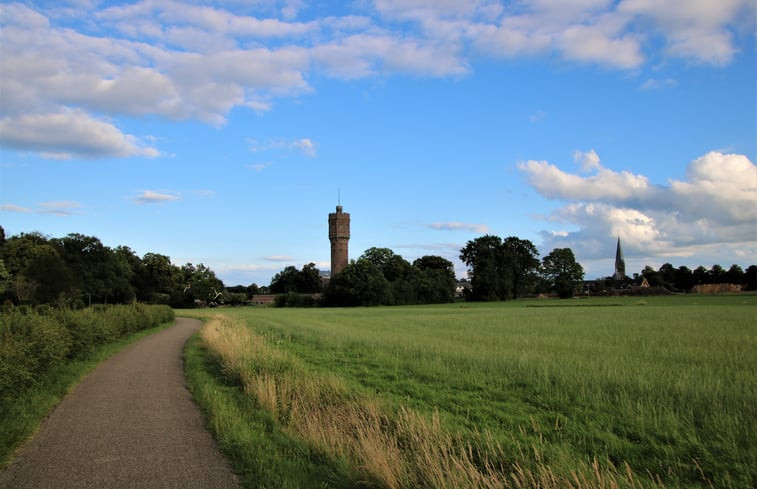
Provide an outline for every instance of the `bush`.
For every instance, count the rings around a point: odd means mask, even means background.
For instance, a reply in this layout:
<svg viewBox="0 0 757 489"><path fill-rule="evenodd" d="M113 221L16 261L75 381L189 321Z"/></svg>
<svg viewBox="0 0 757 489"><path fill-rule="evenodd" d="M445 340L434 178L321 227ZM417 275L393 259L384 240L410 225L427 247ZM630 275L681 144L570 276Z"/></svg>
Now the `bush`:
<svg viewBox="0 0 757 489"><path fill-rule="evenodd" d="M163 305L132 304L94 307L80 310L41 308L37 311L27 307L5 308L0 316L0 400L18 397L41 374L49 371L67 360L88 354L97 346L114 341L123 336L174 320L173 309Z"/></svg>
<svg viewBox="0 0 757 489"><path fill-rule="evenodd" d="M311 307L318 306L320 294L300 294L291 291L284 294L277 294L274 299L274 307Z"/></svg>
<svg viewBox="0 0 757 489"><path fill-rule="evenodd" d="M36 312L10 311L0 316L0 399L8 398L33 383L36 377L62 363L68 355L72 344L71 337L67 329L61 325L51 316L37 314Z"/></svg>

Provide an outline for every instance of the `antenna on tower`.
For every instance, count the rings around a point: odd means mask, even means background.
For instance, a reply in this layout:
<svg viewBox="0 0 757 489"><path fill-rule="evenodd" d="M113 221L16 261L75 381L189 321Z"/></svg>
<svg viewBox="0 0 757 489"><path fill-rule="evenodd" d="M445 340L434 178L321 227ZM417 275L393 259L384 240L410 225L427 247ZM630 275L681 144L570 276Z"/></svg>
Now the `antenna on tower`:
<svg viewBox="0 0 757 489"><path fill-rule="evenodd" d="M338 188L338 205L341 205L341 201L340 188Z"/></svg>

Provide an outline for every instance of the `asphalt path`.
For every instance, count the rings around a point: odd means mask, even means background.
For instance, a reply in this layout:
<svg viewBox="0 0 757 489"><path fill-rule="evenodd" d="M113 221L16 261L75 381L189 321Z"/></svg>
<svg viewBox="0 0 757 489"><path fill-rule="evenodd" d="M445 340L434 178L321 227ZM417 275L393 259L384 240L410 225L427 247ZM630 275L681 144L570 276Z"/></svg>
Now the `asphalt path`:
<svg viewBox="0 0 757 489"><path fill-rule="evenodd" d="M14 461L0 476L0 489L47 488L239 488L238 481L204 425L200 412L186 387L183 371L182 350L187 340L202 324L197 320L178 318L174 326L135 342L97 367L60 403L43 424L40 430L20 451Z"/></svg>

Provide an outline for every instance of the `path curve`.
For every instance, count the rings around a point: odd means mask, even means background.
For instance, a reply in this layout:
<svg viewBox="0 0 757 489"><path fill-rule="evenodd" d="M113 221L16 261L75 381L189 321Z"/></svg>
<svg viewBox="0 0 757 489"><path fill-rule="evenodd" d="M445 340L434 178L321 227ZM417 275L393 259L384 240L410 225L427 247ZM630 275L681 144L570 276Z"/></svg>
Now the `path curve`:
<svg viewBox="0 0 757 489"><path fill-rule="evenodd" d="M186 340L202 326L199 320L178 318L174 326L135 342L97 367L64 399L43 424L39 432L23 447L14 461L0 476L0 488L16 489L31 488L239 488L238 481L204 425L201 414L185 385L182 354Z"/></svg>

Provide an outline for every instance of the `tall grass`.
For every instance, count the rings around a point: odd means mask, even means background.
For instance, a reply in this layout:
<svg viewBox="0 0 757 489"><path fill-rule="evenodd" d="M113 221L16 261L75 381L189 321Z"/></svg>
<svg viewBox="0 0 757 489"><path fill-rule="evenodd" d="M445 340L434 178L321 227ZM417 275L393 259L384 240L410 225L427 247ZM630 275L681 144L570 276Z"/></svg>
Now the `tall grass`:
<svg viewBox="0 0 757 489"><path fill-rule="evenodd" d="M568 481L598 481L597 471L614 483L629 486L660 483L670 487L754 487L757 462L757 356L757 331L754 295L711 298L611 299L621 307L551 307L570 305L610 305L608 301L539 302L374 309L294 310L249 309L228 311L243 320L280 359L296 359L300 378L324 376L351 395L376 401L389 420L384 425L397 426L404 408L427 421L437 417L440 428L460 446L481 447L472 458L478 470L504 469L508 483L530 480L524 487L556 478L565 487ZM265 379L258 381L267 388L249 394L266 398L302 388L274 388Z"/></svg>
<svg viewBox="0 0 757 489"><path fill-rule="evenodd" d="M315 371L297 357L277 347L282 344L280 335L255 333L240 320L218 315L202 331L203 341L218 357L227 373L240 381L246 393L259 401L277 420L283 430L301 437L317 450L331 457L345 461L361 483L382 487L648 487L660 485L659 477L650 476L644 471L636 472L623 461L613 464L604 459L571 455L567 464L555 464L547 458L548 444L537 419L530 417L530 431L539 433L540 443L525 444L514 440L506 447L495 438L490 425L463 433L449 429L442 421L438 411L426 414L353 388L340 377ZM555 431L565 430L569 419L557 417L554 426Z"/></svg>

